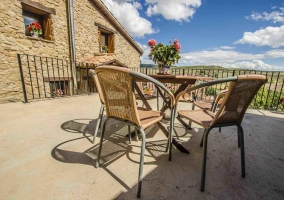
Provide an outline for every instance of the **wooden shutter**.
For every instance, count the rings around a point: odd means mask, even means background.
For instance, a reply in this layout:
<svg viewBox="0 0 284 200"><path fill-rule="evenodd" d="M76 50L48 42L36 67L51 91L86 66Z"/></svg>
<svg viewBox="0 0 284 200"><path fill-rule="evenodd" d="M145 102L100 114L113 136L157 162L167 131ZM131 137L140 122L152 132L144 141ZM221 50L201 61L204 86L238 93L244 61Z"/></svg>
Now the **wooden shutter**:
<svg viewBox="0 0 284 200"><path fill-rule="evenodd" d="M51 33L51 24L50 15L45 15L43 18L43 38L49 40L53 39L52 38Z"/></svg>
<svg viewBox="0 0 284 200"><path fill-rule="evenodd" d="M114 53L114 34L109 34L108 37L108 53Z"/></svg>

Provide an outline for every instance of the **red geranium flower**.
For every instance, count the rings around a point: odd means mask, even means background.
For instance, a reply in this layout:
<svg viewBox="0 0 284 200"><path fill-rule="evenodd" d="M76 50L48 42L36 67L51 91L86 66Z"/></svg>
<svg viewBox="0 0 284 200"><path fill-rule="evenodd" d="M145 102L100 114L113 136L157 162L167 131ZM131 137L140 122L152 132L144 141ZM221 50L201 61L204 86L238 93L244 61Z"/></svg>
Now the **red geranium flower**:
<svg viewBox="0 0 284 200"><path fill-rule="evenodd" d="M151 47L154 47L152 46L156 45L156 41L153 39L152 39L148 41L148 45Z"/></svg>
<svg viewBox="0 0 284 200"><path fill-rule="evenodd" d="M35 32L39 34L42 34L42 31L41 26L39 22L33 22L31 23L27 26L26 31L31 32Z"/></svg>
<svg viewBox="0 0 284 200"><path fill-rule="evenodd" d="M181 45L178 43L174 43L173 46L175 48L179 51L180 51Z"/></svg>

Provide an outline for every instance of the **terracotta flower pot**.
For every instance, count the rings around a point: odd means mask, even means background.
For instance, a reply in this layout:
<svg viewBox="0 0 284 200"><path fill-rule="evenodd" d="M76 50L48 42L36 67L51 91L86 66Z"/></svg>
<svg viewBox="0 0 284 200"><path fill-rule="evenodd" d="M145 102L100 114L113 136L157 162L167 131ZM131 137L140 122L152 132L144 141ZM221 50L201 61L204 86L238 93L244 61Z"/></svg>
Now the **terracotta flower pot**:
<svg viewBox="0 0 284 200"><path fill-rule="evenodd" d="M147 91L143 91L144 94L151 95L153 94L153 91L149 91L151 90Z"/></svg>

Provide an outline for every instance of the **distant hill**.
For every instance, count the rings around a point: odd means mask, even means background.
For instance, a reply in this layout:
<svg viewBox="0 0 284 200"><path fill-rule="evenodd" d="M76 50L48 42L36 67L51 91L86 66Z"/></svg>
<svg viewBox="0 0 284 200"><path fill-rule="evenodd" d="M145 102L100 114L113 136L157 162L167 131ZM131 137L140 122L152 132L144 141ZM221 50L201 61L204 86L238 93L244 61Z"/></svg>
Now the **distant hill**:
<svg viewBox="0 0 284 200"><path fill-rule="evenodd" d="M154 64L140 64L140 68L153 68L158 66Z"/></svg>
<svg viewBox="0 0 284 200"><path fill-rule="evenodd" d="M208 65L206 66L196 65L198 66L171 66L171 69L186 69L203 70L228 70L233 71L231 70L240 71L266 71L264 70L256 70L252 69L238 68L226 68L219 66ZM157 68L158 66L154 64L140 64L140 68ZM271 71L273 71L272 69Z"/></svg>
<svg viewBox="0 0 284 200"><path fill-rule="evenodd" d="M194 69L213 69L211 70L215 69L214 70L222 69L222 70L226 69L226 68L219 66L202 66L198 65L200 66L176 66L174 67L189 69L189 68Z"/></svg>
<svg viewBox="0 0 284 200"><path fill-rule="evenodd" d="M215 69L213 70L222 69L226 69L220 66L171 66L172 70L174 68L180 68L184 69L183 68L187 69L191 68L192 69ZM140 64L140 68L154 68L158 66L154 64Z"/></svg>

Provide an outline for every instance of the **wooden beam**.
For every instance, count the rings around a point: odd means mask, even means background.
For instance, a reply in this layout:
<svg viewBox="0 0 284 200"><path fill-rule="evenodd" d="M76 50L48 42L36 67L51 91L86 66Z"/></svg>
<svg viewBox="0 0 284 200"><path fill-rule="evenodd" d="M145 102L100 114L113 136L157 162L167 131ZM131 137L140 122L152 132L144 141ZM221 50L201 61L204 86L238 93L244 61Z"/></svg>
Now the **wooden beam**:
<svg viewBox="0 0 284 200"><path fill-rule="evenodd" d="M40 15L52 14L56 15L56 12L54 8L49 8L45 6L40 3L29 0L20 0L23 9Z"/></svg>
<svg viewBox="0 0 284 200"><path fill-rule="evenodd" d="M95 21L95 26L97 26L102 29L107 31L108 32L115 34L117 33L117 32L109 28L107 28L107 27L100 24L96 22Z"/></svg>
<svg viewBox="0 0 284 200"><path fill-rule="evenodd" d="M73 77L51 77L47 78L49 77L44 77L44 82L48 82L63 81L68 81L73 80Z"/></svg>

